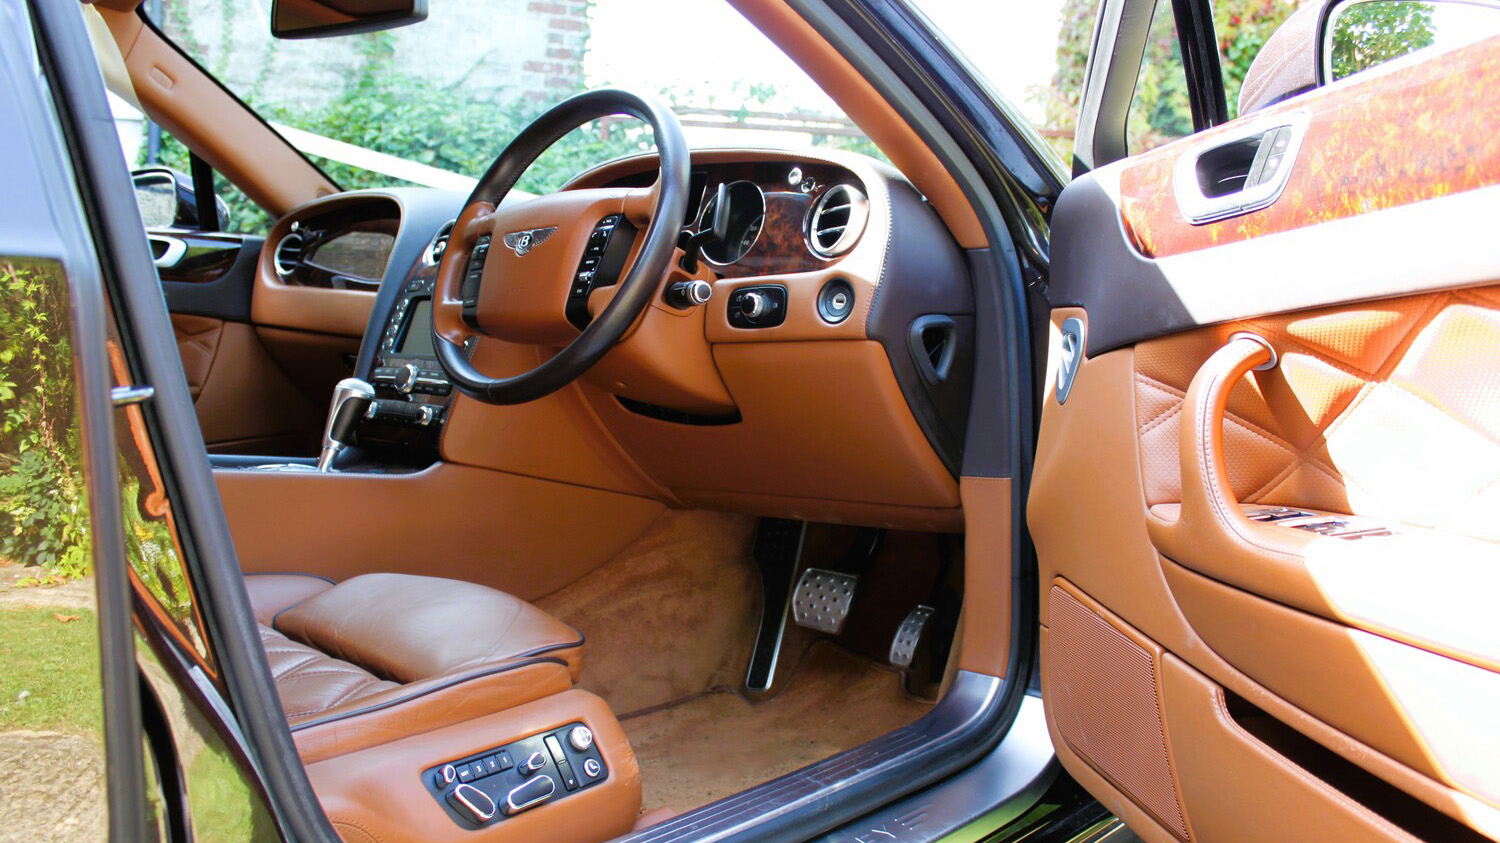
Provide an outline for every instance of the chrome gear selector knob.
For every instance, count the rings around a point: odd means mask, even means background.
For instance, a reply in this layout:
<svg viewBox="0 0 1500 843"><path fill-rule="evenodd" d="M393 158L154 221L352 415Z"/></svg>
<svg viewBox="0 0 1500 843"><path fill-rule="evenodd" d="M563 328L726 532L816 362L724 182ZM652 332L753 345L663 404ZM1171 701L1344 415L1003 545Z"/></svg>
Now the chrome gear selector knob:
<svg viewBox="0 0 1500 843"><path fill-rule="evenodd" d="M333 395L322 441L322 447L317 466L318 472L330 472L335 459L347 446L358 420L375 397L375 391L369 383L357 378L345 378L336 385Z"/></svg>

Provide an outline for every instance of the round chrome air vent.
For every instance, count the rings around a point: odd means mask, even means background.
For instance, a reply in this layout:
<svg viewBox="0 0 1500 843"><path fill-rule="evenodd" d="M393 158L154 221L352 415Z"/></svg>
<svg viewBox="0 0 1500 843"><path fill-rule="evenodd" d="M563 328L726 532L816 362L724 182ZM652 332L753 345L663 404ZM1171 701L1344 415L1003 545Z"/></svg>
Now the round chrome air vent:
<svg viewBox="0 0 1500 843"><path fill-rule="evenodd" d="M301 262L306 246L305 236L300 231L291 231L280 240L272 257L278 274L284 277L290 275Z"/></svg>
<svg viewBox="0 0 1500 843"><path fill-rule="evenodd" d="M424 255L426 262L431 265L435 265L439 263L447 247L456 220L451 220L440 228L433 240L429 245Z"/></svg>
<svg viewBox="0 0 1500 843"><path fill-rule="evenodd" d="M814 204L809 215L807 236L809 246L815 254L825 258L837 257L849 251L857 242L865 227L869 214L869 198L858 188L849 184L839 184L828 188Z"/></svg>

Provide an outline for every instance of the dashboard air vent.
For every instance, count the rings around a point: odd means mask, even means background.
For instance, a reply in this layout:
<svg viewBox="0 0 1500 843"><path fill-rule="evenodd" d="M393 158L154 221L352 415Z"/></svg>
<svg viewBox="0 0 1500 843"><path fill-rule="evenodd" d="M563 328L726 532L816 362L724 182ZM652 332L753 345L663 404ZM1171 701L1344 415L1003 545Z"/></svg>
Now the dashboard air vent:
<svg viewBox="0 0 1500 843"><path fill-rule="evenodd" d="M274 253L274 262L279 275L286 276L291 274L301 262L306 245L305 236L297 231L292 231L282 238Z"/></svg>
<svg viewBox="0 0 1500 843"><path fill-rule="evenodd" d="M837 257L847 252L855 245L863 231L869 215L869 202L864 193L858 188L848 184L839 184L828 188L815 203L809 215L808 242L814 253L825 258Z"/></svg>
<svg viewBox="0 0 1500 843"><path fill-rule="evenodd" d="M447 247L456 220L450 221L440 228L434 239L428 248L425 255L427 263L434 265L439 263Z"/></svg>

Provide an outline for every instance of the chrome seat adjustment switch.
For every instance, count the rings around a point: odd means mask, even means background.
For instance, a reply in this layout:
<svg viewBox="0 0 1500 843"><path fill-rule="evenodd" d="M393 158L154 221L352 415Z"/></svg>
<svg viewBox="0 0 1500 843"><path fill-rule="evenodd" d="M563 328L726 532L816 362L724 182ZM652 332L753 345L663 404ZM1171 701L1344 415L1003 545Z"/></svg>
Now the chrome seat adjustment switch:
<svg viewBox="0 0 1500 843"><path fill-rule="evenodd" d="M519 765L519 771L522 776L530 776L541 770L546 765L546 757L544 753L538 751L532 753L528 758Z"/></svg>
<svg viewBox="0 0 1500 843"><path fill-rule="evenodd" d="M580 752L585 752L594 744L594 737L592 731L586 726L579 725L570 730L568 737L568 741L572 748Z"/></svg>
<svg viewBox="0 0 1500 843"><path fill-rule="evenodd" d="M457 811L476 824L482 824L493 818L498 812L494 800L480 789L469 784L459 783L448 794L448 801Z"/></svg>
<svg viewBox="0 0 1500 843"><path fill-rule="evenodd" d="M509 792L502 810L506 816L513 816L547 801L556 791L556 784L552 777L544 774L540 775L513 789Z"/></svg>

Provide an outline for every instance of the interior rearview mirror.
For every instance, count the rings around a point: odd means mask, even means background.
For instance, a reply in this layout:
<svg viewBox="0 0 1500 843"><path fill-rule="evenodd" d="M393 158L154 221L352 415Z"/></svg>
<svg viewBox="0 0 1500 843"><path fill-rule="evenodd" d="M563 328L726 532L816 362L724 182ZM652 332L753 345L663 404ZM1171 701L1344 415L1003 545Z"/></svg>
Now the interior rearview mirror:
<svg viewBox="0 0 1500 843"><path fill-rule="evenodd" d="M273 0L271 12L271 29L273 37L286 39L320 38L389 29L423 21L428 15L428 0Z"/></svg>
<svg viewBox="0 0 1500 843"><path fill-rule="evenodd" d="M1431 53L1453 50L1500 34L1500 3L1492 0L1349 0L1331 4L1325 13L1319 35L1319 83L1326 84L1420 51Z"/></svg>

